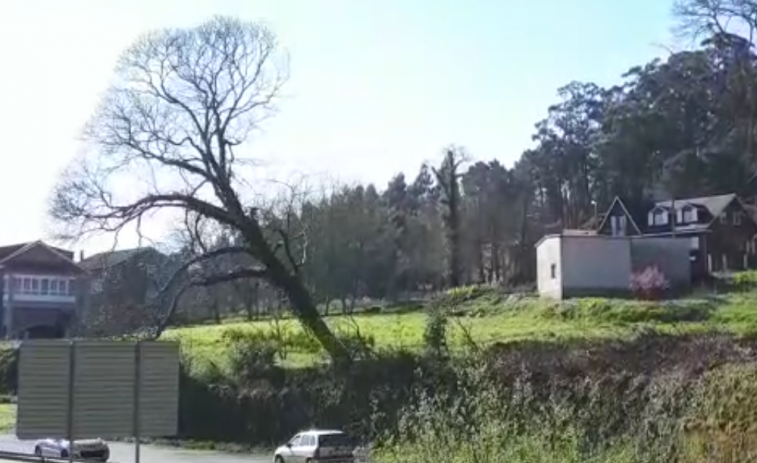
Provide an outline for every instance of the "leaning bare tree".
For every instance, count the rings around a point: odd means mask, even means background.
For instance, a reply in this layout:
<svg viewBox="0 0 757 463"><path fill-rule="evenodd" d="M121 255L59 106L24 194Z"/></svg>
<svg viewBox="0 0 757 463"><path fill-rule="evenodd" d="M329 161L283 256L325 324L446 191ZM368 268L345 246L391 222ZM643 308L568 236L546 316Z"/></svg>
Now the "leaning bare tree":
<svg viewBox="0 0 757 463"><path fill-rule="evenodd" d="M213 249L187 260L161 294L171 294L164 322L156 329L159 337L186 288L211 285L243 279L265 279L289 298L292 311L306 329L312 331L335 362L349 359L348 352L321 318L309 293L297 274L298 263L288 264L280 251L289 245L288 236L270 234L263 228L260 210L247 202L256 189L245 172L255 164L242 156L243 147L263 119L271 115L286 79L285 60L271 31L261 25L223 17L217 17L194 28L165 30L145 35L123 54L116 68L115 78L85 130L84 138L92 150L73 163L62 177L54 192L51 214L58 224L65 224L69 235L78 237L91 232L119 232L128 227L140 227L143 220L160 212L174 212L201 221L209 221L236 232L243 243ZM211 275L190 272L199 263L229 255L247 255L257 264Z"/></svg>

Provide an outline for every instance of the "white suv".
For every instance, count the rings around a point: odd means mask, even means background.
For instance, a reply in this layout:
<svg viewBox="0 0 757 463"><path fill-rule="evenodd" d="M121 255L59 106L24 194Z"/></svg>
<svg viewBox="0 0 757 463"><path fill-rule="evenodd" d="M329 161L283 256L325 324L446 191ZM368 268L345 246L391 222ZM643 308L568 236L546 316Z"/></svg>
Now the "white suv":
<svg viewBox="0 0 757 463"><path fill-rule="evenodd" d="M274 456L274 463L355 463L354 446L351 438L344 432L337 430L309 430L297 434L284 445L276 449Z"/></svg>

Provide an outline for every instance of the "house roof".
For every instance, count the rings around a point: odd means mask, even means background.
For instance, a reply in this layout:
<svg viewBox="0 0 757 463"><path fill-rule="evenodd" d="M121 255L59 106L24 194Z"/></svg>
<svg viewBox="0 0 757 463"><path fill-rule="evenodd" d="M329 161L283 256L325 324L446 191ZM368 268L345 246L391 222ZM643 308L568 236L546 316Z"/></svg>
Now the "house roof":
<svg viewBox="0 0 757 463"><path fill-rule="evenodd" d="M11 261L17 257L35 248L42 247L57 257L76 268L82 270L73 260L74 253L71 251L49 245L40 240L31 242L21 243L10 245L0 246L0 265Z"/></svg>
<svg viewBox="0 0 757 463"><path fill-rule="evenodd" d="M713 217L718 217L729 204L737 198L737 194L728 194L712 196L689 198L684 198L672 200L660 201L654 203L658 206L668 208L672 208L674 202L676 209L684 207L686 205L700 206L706 208Z"/></svg>
<svg viewBox="0 0 757 463"><path fill-rule="evenodd" d="M545 234L534 246L536 248L549 239L588 239L603 240L626 241L631 241L658 238L665 238L677 240L688 238L689 235L677 237L671 237L670 234L661 233L653 234L648 234L637 236L614 236L599 234L584 230L565 230L569 233L564 232L560 233ZM703 231L707 232L710 230L705 230Z"/></svg>
<svg viewBox="0 0 757 463"><path fill-rule="evenodd" d="M107 268L115 266L127 261L135 256L136 256L145 252L157 252L153 247L140 247L137 248L109 251L96 254L82 260L79 264L84 269L89 271Z"/></svg>
<svg viewBox="0 0 757 463"><path fill-rule="evenodd" d="M0 246L0 261L4 260L11 255L16 253L24 248L29 249L34 246L41 244L50 249L55 251L70 260L73 260L74 254L73 252L60 248L48 245L40 240L35 241L20 243L10 245Z"/></svg>
<svg viewBox="0 0 757 463"><path fill-rule="evenodd" d="M635 201L624 199L616 195L596 229L600 230L609 216L609 212L614 207L616 203L620 205L623 210L630 220L637 232L641 234L643 232L643 228L638 225L640 224L644 225L647 212L654 206L654 203L648 200L643 200Z"/></svg>

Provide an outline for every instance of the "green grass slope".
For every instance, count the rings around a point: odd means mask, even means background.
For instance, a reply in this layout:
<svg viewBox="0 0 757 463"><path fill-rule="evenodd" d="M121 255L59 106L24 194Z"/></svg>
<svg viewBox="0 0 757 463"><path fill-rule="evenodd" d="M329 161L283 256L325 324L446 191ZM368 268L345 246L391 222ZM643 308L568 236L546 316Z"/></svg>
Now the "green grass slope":
<svg viewBox="0 0 757 463"><path fill-rule="evenodd" d="M757 333L757 289L745 289L718 294L708 293L695 294L679 300L652 302L616 299L588 298L558 302L541 300L533 296L504 295L493 289L476 287L454 289L432 307L442 306L449 313L448 344L454 347L473 341L481 346L526 339L547 340L621 338L632 336L647 327L669 333L683 333L717 331L745 335ZM184 352L197 366L211 361L222 366L232 337L241 333L253 334L276 343L283 354L281 361L286 366L308 365L323 359L318 343L300 327L296 320L290 319L250 322L237 322L172 329L166 333L165 338L180 341ZM419 349L422 344L429 306L416 310L327 317L327 323L341 336L357 336L371 340L377 349Z"/></svg>

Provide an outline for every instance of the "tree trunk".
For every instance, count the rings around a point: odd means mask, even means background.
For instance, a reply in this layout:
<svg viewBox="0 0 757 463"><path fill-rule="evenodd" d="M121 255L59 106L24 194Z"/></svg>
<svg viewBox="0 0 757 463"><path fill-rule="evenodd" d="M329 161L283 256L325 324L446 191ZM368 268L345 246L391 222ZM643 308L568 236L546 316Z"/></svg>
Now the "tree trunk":
<svg viewBox="0 0 757 463"><path fill-rule="evenodd" d="M280 287L290 302L292 310L307 331L311 332L318 340L335 364L351 364L351 356L349 352L334 334L322 318L311 296L299 278L289 273L285 267L278 262L272 262L267 266L272 281Z"/></svg>
<svg viewBox="0 0 757 463"><path fill-rule="evenodd" d="M253 288L252 303L253 318L257 320L260 316L260 282L255 280Z"/></svg>
<svg viewBox="0 0 757 463"><path fill-rule="evenodd" d="M501 280L502 269L501 268L501 252L499 244L496 239L492 241L492 249L491 253L492 263L492 269L493 277L490 282L497 282Z"/></svg>
<svg viewBox="0 0 757 463"><path fill-rule="evenodd" d="M213 316L215 323L220 325L221 323L221 316L218 303L217 302L217 298L215 297L211 297L212 301L211 304L211 308Z"/></svg>
<svg viewBox="0 0 757 463"><path fill-rule="evenodd" d="M245 311L246 315L246 321L253 321L254 317L254 304L253 306L254 301L253 296L254 296L251 292L249 288L242 288L242 294L244 294L243 298Z"/></svg>
<svg viewBox="0 0 757 463"><path fill-rule="evenodd" d="M341 367L351 364L352 357L349 352L324 321L320 314L314 301L303 282L296 272L292 272L279 260L270 246L256 222L252 221L248 226L241 230L246 241L253 248L255 256L265 266L267 279L288 298L293 313L306 330L313 334L330 357L333 363Z"/></svg>

